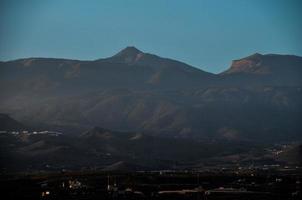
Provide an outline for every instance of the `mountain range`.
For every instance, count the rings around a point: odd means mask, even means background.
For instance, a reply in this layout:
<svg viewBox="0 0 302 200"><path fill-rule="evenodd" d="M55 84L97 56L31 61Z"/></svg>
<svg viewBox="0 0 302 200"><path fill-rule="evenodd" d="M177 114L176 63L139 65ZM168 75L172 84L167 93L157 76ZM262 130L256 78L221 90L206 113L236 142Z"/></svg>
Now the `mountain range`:
<svg viewBox="0 0 302 200"><path fill-rule="evenodd" d="M207 166L226 165L273 164L300 165L302 160L301 151L302 128L301 124L302 114L302 56L268 54L264 55L257 53L247 57L233 61L228 70L218 74L213 74L178 61L143 52L133 47L127 47L112 57L88 61L48 58L28 58L4 62L0 62L0 166L2 172L17 171L71 169L99 169L107 171L118 170L199 169ZM285 149L279 144L292 144ZM277 155L273 152L282 152Z"/></svg>
<svg viewBox="0 0 302 200"><path fill-rule="evenodd" d="M53 129L74 134L82 132L96 126L118 131L139 132L152 136L209 139L224 139L238 141L252 140L257 141L277 141L301 139L302 99L301 89L302 85L302 56L268 54L264 55L257 53L241 59L234 60L230 68L219 74L213 74L191 66L185 63L143 52L133 47L127 47L112 57L88 61L48 58L29 58L10 61L0 63L0 112L8 114L19 121L32 127Z"/></svg>

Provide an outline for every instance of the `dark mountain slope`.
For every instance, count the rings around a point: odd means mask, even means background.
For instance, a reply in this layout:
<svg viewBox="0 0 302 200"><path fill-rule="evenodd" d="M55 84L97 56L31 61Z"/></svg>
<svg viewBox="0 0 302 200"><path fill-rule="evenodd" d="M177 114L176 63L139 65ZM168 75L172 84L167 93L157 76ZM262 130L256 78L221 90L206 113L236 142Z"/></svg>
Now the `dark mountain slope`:
<svg viewBox="0 0 302 200"><path fill-rule="evenodd" d="M251 89L220 87L214 87L199 90L183 91L158 92L119 90L112 90L96 92L84 95L66 97L60 97L35 101L23 98L23 105L16 107L16 101L6 101L0 109L12 113L16 113L17 118L29 124L40 124L47 123L49 127L70 126L86 129L95 125L117 130L130 131L140 131L154 135L186 137L212 138L221 137L235 140L254 139L263 141L300 138L301 128L299 121L302 117L301 106L302 94L300 88L277 88L271 87Z"/></svg>

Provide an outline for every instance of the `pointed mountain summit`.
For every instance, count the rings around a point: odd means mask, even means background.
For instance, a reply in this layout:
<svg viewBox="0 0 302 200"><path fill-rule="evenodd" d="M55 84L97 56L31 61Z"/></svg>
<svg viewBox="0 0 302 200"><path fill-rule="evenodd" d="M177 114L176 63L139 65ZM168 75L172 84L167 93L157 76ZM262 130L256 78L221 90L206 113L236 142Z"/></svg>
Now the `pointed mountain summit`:
<svg viewBox="0 0 302 200"><path fill-rule="evenodd" d="M129 63L133 63L137 61L144 53L135 47L133 46L128 46L113 56L109 58L111 60L116 62Z"/></svg>
<svg viewBox="0 0 302 200"><path fill-rule="evenodd" d="M159 73L166 72L164 73L172 74L176 72L194 74L203 78L206 77L208 78L213 76L213 74L204 71L200 69L194 67L182 62L175 60L158 56L150 53L146 53L141 51L135 47L133 46L128 46L113 56L105 59L99 59L98 61L114 63L119 63L146 67L150 69Z"/></svg>
<svg viewBox="0 0 302 200"><path fill-rule="evenodd" d="M135 56L140 53L144 53L135 47L133 46L129 46L125 48L115 55L116 56Z"/></svg>

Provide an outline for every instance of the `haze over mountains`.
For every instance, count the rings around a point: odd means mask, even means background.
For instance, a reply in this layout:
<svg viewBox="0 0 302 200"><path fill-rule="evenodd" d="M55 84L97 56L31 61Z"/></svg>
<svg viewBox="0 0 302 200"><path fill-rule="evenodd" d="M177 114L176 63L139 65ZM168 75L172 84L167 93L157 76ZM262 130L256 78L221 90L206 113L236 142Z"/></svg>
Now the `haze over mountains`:
<svg viewBox="0 0 302 200"><path fill-rule="evenodd" d="M90 61L84 61L48 58L29 58L0 63L0 85L1 93L0 112L8 114L19 121L34 127L46 127L63 131L80 133L96 126L114 130L140 132L155 136L180 137L190 137L206 139L251 140L261 141L301 139L301 131L302 127L299 122L302 117L302 97L301 93L302 81L302 58L297 56L281 55L270 54L266 55L256 54L234 61L229 69L222 73L216 74L209 73L181 62L142 52L134 47L127 47L112 57Z"/></svg>

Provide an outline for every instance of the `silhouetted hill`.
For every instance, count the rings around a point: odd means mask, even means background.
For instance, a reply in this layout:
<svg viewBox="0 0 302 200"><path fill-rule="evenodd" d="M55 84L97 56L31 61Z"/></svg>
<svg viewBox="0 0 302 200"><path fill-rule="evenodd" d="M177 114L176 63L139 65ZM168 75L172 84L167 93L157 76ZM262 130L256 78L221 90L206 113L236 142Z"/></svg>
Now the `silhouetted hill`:
<svg viewBox="0 0 302 200"><path fill-rule="evenodd" d="M71 170L88 169L110 171L162 170L163 169L172 169L176 170L189 169L201 169L205 166L228 165L245 165L250 166L251 162L257 165L257 163L262 164L282 163L299 165L300 153L301 148L299 149L294 146L284 150L284 153L277 157L273 153L268 153L265 149L270 146L260 144L256 144L246 141L212 140L202 140L191 138L178 138L156 137L140 133L114 131L97 127L95 127L78 136L68 136L64 134L40 133L22 133L16 134L6 133L0 134L0 167L2 172L47 170L47 171L64 169Z"/></svg>
<svg viewBox="0 0 302 200"><path fill-rule="evenodd" d="M101 169L107 171L117 171L121 170L126 171L156 169L180 169L197 164L205 162L210 158L249 152L253 145L248 143L244 143L213 141L212 142L192 139L154 137L140 133L113 131L96 127L85 132L79 136L69 136L62 134L57 135L45 133L39 133L35 134L29 133L12 134L10 133L0 134L0 165L1 171L17 171L48 170L71 169L81 169L85 168L94 169Z"/></svg>
<svg viewBox="0 0 302 200"><path fill-rule="evenodd" d="M19 122L13 119L8 115L6 114L0 113L0 130L3 131L15 131L26 130L29 128Z"/></svg>

